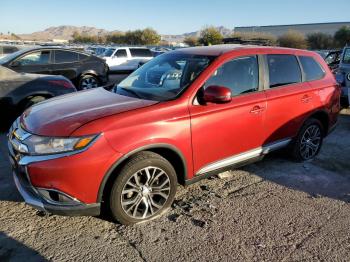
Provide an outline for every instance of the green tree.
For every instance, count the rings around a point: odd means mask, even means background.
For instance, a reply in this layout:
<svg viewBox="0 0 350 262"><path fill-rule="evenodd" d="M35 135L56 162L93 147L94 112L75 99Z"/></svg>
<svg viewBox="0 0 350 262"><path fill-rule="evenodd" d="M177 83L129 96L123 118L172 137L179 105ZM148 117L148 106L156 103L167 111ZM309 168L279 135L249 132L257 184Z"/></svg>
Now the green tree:
<svg viewBox="0 0 350 262"><path fill-rule="evenodd" d="M142 30L141 39L141 43L139 44L146 45L155 45L159 43L161 39L161 37L154 29L150 28L145 28L147 29Z"/></svg>
<svg viewBox="0 0 350 262"><path fill-rule="evenodd" d="M309 48L314 50L321 49L330 49L334 48L334 40L332 36L331 35L319 32L317 33L312 33L307 35L307 40Z"/></svg>
<svg viewBox="0 0 350 262"><path fill-rule="evenodd" d="M189 46L197 46L199 43L199 39L197 37L193 36L189 36L185 38L183 42Z"/></svg>
<svg viewBox="0 0 350 262"><path fill-rule="evenodd" d="M343 26L335 33L334 38L337 46L339 47L343 47L350 44L350 27L346 26Z"/></svg>
<svg viewBox="0 0 350 262"><path fill-rule="evenodd" d="M286 33L278 38L278 44L283 47L296 48L302 49L306 49L307 47L307 42L304 35L301 32L291 30Z"/></svg>
<svg viewBox="0 0 350 262"><path fill-rule="evenodd" d="M223 37L221 33L214 27L208 27L204 29L203 29L200 34L199 42L204 45L210 45L221 44L222 42Z"/></svg>

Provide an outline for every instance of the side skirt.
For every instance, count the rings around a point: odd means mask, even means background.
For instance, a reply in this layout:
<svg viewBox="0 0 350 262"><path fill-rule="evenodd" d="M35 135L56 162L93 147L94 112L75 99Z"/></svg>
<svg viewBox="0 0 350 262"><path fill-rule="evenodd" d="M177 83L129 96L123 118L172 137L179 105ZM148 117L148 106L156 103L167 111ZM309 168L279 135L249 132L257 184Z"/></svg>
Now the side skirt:
<svg viewBox="0 0 350 262"><path fill-rule="evenodd" d="M207 178L211 176L230 169L239 167L250 164L263 159L265 155L271 152L282 148L287 146L291 142L291 138L285 139L277 141L249 151L236 155L217 161L205 166L196 173L195 177L189 180L185 180L185 185L189 185L194 183L202 179Z"/></svg>

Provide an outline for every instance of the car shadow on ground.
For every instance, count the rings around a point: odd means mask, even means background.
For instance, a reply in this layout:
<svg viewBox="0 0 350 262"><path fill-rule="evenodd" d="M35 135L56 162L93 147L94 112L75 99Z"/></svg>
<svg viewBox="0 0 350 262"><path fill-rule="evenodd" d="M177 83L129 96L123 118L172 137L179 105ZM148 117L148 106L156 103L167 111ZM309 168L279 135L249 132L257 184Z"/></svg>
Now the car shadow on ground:
<svg viewBox="0 0 350 262"><path fill-rule="evenodd" d="M302 191L310 195L310 197L326 197L336 199L350 203L350 114L341 114L338 125L335 131L325 138L323 144L322 148L319 154L314 160L298 163L289 158L288 154L288 150L283 150L274 152L266 156L264 160L245 167L243 169L256 175L263 179L283 186L295 190Z"/></svg>
<svg viewBox="0 0 350 262"><path fill-rule="evenodd" d="M33 261L48 261L36 251L28 247L16 240L10 237L4 233L0 231L0 261L28 261L26 262Z"/></svg>

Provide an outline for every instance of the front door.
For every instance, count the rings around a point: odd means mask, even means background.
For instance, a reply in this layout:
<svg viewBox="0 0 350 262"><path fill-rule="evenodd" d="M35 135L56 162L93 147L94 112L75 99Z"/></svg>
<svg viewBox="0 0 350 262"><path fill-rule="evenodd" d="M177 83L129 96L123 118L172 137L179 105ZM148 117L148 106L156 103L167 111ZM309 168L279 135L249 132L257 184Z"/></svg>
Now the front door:
<svg viewBox="0 0 350 262"><path fill-rule="evenodd" d="M129 68L127 67L128 57L127 50L125 49L118 49L114 54L111 60L110 70L114 71L115 70L126 70Z"/></svg>
<svg viewBox="0 0 350 262"><path fill-rule="evenodd" d="M36 51L26 54L23 56L19 58L10 64L10 68L15 71L18 72L32 73L43 74L50 74L51 72L51 51L49 50L42 50L40 51Z"/></svg>
<svg viewBox="0 0 350 262"><path fill-rule="evenodd" d="M230 88L232 93L232 101L225 104L196 104L190 105L192 139L194 168L194 173L198 175L215 170L238 161L245 160L261 153L261 147L263 140L263 132L266 107L266 98L259 82L259 65L257 56L246 56L237 58L225 63L217 69L211 77L206 82L203 88L214 85L219 86L224 86Z"/></svg>

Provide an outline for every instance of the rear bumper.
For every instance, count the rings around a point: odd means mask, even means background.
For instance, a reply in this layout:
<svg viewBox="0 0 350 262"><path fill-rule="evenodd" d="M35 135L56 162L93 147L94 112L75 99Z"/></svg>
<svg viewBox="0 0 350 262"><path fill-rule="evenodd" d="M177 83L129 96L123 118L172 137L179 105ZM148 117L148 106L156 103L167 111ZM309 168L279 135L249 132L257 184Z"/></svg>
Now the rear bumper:
<svg viewBox="0 0 350 262"><path fill-rule="evenodd" d="M50 203L45 200L31 184L29 180L28 176L26 172L26 168L22 166L17 167L13 169L13 173L14 181L19 192L24 199L27 204L39 210L50 213L58 215L69 216L98 216L100 213L100 204L89 204L79 203L72 205L67 205Z"/></svg>

